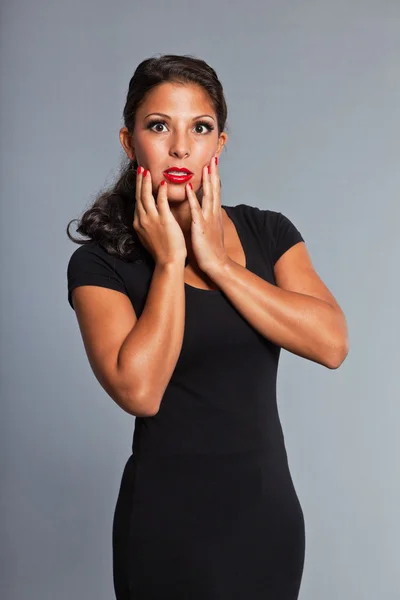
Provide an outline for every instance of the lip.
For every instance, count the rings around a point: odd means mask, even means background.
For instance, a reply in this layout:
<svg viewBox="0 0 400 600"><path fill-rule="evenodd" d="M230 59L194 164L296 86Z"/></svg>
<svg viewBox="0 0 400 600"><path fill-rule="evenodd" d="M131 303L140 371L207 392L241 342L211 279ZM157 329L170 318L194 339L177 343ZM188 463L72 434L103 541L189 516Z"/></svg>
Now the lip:
<svg viewBox="0 0 400 600"><path fill-rule="evenodd" d="M164 173L168 173L171 171L180 171L185 172L187 175L192 174L190 175L194 174L188 169L183 167L173 166L164 171Z"/></svg>
<svg viewBox="0 0 400 600"><path fill-rule="evenodd" d="M180 176L174 175L165 170L163 174L165 179L171 183L182 184L180 183L185 183L190 180L193 176L193 173L190 172L186 169L169 169L172 170L181 170L187 172L187 175Z"/></svg>

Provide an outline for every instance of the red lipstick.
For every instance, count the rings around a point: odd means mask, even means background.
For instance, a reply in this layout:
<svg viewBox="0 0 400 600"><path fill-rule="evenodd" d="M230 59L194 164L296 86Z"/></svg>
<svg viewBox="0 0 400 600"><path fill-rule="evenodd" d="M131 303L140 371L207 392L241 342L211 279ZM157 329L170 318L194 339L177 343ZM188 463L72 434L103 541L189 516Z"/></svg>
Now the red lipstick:
<svg viewBox="0 0 400 600"><path fill-rule="evenodd" d="M163 172L165 179L171 183L180 184L188 182L192 178L193 174L191 171L185 168L180 167L172 167L168 169Z"/></svg>

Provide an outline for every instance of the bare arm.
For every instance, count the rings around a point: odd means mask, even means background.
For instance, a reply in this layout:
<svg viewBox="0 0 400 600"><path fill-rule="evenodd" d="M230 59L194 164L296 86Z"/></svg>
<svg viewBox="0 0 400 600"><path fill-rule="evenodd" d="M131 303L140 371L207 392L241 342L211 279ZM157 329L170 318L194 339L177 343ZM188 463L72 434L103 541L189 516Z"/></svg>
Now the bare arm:
<svg viewBox="0 0 400 600"><path fill-rule="evenodd" d="M132 388L132 395L136 400L136 404L153 414L158 411L162 397L170 380L181 351L184 331L185 311L184 271L181 263L172 263L164 266L156 265L145 306L139 319L134 327L127 336L120 349L117 364L120 375L123 380L131 382Z"/></svg>
<svg viewBox="0 0 400 600"><path fill-rule="evenodd" d="M162 397L171 377L180 354L183 340L185 313L184 269L182 261L163 264L156 263L144 310L138 320L131 302L125 294L104 287L88 285L78 287L73 290L72 295L75 310L89 362L98 381L109 395L123 410L135 416L152 416L158 411Z"/></svg>
<svg viewBox="0 0 400 600"><path fill-rule="evenodd" d="M348 353L348 336L346 318L336 300L314 270L305 243L301 242L296 244L282 255L275 265L274 269L277 286L273 285L230 259L224 263L216 264L213 270L209 269L208 274L251 325L267 339L293 353L323 365L331 369L336 369L342 364Z"/></svg>

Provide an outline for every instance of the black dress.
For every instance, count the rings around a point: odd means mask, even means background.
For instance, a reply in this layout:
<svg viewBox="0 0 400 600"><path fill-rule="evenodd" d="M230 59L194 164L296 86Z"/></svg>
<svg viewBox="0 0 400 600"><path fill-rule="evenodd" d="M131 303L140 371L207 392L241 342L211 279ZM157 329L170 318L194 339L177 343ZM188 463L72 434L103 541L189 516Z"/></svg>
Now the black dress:
<svg viewBox="0 0 400 600"><path fill-rule="evenodd" d="M305 531L303 514L291 477L276 401L276 382L280 348L257 332L221 291L197 289L185 283L186 307L184 338L181 353L157 414L146 418L136 418L131 455L126 463L114 515L113 530L113 574L117 600L294 600L298 598L305 556ZM281 213L241 204L236 206L223 206L235 225L246 256L246 268L276 286L273 267L279 257L293 245L304 240L294 224ZM75 249L68 266L68 292L76 287L84 284L110 287L128 295L139 319L144 306L152 275L147 264L133 264L111 256L95 242Z"/></svg>

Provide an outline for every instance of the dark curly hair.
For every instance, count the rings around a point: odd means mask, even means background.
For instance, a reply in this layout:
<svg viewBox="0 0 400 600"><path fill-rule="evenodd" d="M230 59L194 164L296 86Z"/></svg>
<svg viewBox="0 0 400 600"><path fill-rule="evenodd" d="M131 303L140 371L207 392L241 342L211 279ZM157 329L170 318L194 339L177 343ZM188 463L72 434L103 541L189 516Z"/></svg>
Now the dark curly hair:
<svg viewBox="0 0 400 600"><path fill-rule="evenodd" d="M143 258L147 260L152 258L142 244L133 226L134 213L136 201L136 176L138 165L136 159L132 161L125 155L121 163L116 181L98 194L91 207L84 212L80 219L74 219L69 222L66 229L67 235L72 242L79 244L86 244L96 241L110 254L131 262L142 262ZM204 61L189 55L172 55L168 54L146 59L139 64L130 81L123 116L124 124L131 135L133 133L136 112L148 93L158 85L167 82L186 84L194 83L202 87L207 93L217 116L218 128L218 135L225 130L227 115L227 107L222 86L215 71ZM89 238L88 240L76 239L69 232L70 224L78 220L77 232Z"/></svg>

